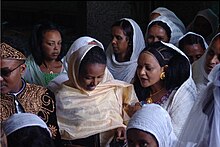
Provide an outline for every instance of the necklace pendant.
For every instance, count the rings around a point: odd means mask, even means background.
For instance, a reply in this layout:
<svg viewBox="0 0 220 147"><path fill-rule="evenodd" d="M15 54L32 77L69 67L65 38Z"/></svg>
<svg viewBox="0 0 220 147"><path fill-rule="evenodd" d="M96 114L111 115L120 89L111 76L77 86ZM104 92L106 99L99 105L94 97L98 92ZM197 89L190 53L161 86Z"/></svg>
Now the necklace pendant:
<svg viewBox="0 0 220 147"><path fill-rule="evenodd" d="M149 104L153 103L153 99L150 97L146 99L146 102Z"/></svg>

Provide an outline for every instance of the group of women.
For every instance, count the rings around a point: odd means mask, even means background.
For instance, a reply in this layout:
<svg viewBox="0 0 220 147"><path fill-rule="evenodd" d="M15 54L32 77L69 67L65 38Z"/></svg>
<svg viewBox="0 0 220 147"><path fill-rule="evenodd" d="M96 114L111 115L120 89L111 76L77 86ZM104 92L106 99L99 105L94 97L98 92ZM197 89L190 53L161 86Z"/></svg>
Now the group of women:
<svg viewBox="0 0 220 147"><path fill-rule="evenodd" d="M219 126L220 122L218 117L220 110L218 103L219 93L220 33L216 33L211 42L207 44L203 36L194 32L187 31L184 25L178 17L171 11L165 8L160 7L152 11L147 29L144 36L139 26L133 19L127 18L123 18L115 22L111 27L112 40L106 49L101 42L92 37L86 36L81 37L74 41L66 55L62 58L62 33L57 26L50 24L42 24L35 26L31 42L31 54L26 61L27 69L23 77L27 82L41 85L47 87L54 92L56 99L57 113L57 119L60 131L61 141L64 146L99 146L103 147L116 145L115 140L121 145L136 146L168 147L199 146L205 145L214 146L220 145L219 139L220 135ZM201 125L197 125L194 119L201 116ZM194 133L190 132L194 127L198 130ZM190 139L191 133L196 135ZM212 78L208 75L212 72ZM209 100L205 99L209 96Z"/></svg>

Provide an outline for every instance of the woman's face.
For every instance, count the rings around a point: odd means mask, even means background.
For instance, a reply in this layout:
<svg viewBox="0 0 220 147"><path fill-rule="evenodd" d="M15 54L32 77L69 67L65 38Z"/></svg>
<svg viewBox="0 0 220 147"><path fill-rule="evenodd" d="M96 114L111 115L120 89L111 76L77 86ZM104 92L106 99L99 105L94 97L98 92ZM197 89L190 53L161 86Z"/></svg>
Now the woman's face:
<svg viewBox="0 0 220 147"><path fill-rule="evenodd" d="M218 39L217 39L209 46L208 51L206 55L205 63L204 67L207 74L209 74L212 69L218 64L220 63L220 39L218 36Z"/></svg>
<svg viewBox="0 0 220 147"><path fill-rule="evenodd" d="M45 57L46 58L50 60L56 60L59 55L61 51L61 46L62 40L60 32L56 30L53 30L45 32L44 37L43 35L42 47Z"/></svg>
<svg viewBox="0 0 220 147"><path fill-rule="evenodd" d="M184 52L188 57L190 61L191 64L195 61L199 59L205 52L205 48L201 48L203 47L199 44L193 44L191 45L184 45Z"/></svg>
<svg viewBox="0 0 220 147"><path fill-rule="evenodd" d="M159 146L156 139L152 134L136 129L129 129L127 132L127 139L128 147L159 147Z"/></svg>
<svg viewBox="0 0 220 147"><path fill-rule="evenodd" d="M148 30L147 39L146 37L146 42L147 44L151 44L158 41L163 41L168 43L169 41L169 39L165 29L164 30L161 26L154 24L156 25L154 25Z"/></svg>
<svg viewBox="0 0 220 147"><path fill-rule="evenodd" d="M122 28L118 26L114 26L112 29L112 44L113 50L115 54L124 54L126 55L128 48L129 39L127 37L124 33L123 29Z"/></svg>
<svg viewBox="0 0 220 147"><path fill-rule="evenodd" d="M148 52L144 52L142 53L141 53L138 59L137 74L139 79L142 86L143 87L148 87L153 85L159 81L160 81L160 75L162 71L163 71L161 66L159 65L158 61L153 55Z"/></svg>
<svg viewBox="0 0 220 147"><path fill-rule="evenodd" d="M102 80L104 76L105 72L106 65L104 64L94 63L90 63L92 64L88 64L84 67L83 68L79 74L79 83L80 87L81 87L85 90L90 91L94 90L96 87Z"/></svg>

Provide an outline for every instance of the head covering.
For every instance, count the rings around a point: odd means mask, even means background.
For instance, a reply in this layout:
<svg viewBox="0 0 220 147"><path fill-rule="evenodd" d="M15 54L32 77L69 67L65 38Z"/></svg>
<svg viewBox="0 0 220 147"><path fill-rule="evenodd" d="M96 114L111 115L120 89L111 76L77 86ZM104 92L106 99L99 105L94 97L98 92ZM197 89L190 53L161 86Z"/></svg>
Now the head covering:
<svg viewBox="0 0 220 147"><path fill-rule="evenodd" d="M68 62L71 55L71 54L77 50L81 47L85 45L87 45L94 42L95 43L100 47L104 49L104 47L101 42L97 40L94 38L87 36L82 36L84 37L80 37L73 42L68 51L65 57L64 56L64 60L63 63L66 70L67 72L68 68Z"/></svg>
<svg viewBox="0 0 220 147"><path fill-rule="evenodd" d="M181 33L185 34L186 30L185 26L181 20L177 17L175 13L168 9L164 7L159 7L157 8L151 12L151 14L153 13L157 13L161 15L161 16L165 16L171 20L175 25L179 27L179 29L183 32Z"/></svg>
<svg viewBox="0 0 220 147"><path fill-rule="evenodd" d="M209 43L212 38L214 37L218 30L219 24L219 18L212 10L208 8L209 9L206 9L199 11L198 12L194 18L192 22L192 23L189 24L188 29L189 30L190 28L191 30L197 17L200 16L204 17L210 24L212 28L212 33L206 38L205 38L208 43Z"/></svg>
<svg viewBox="0 0 220 147"><path fill-rule="evenodd" d="M157 104L152 104L154 103L150 104L147 104L143 105L143 107L135 113L129 121L128 125L127 126L127 130L134 128L137 129L147 132L152 133L150 134L154 135L158 142L159 146L160 147L171 147L174 142L177 139L173 131L172 122L171 124L171 119L167 111L159 105Z"/></svg>
<svg viewBox="0 0 220 147"><path fill-rule="evenodd" d="M113 133L105 138L109 140L109 136L114 135L114 132L115 131L108 131L120 127L125 127L122 120L127 121L126 116L126 112L122 111L124 104L130 104L138 101L133 88L133 85L119 80L115 80L110 73L106 67L105 72L102 81L91 91L87 91L80 87L79 81L79 69L81 62L87 53L98 45L86 45L81 47L70 56L68 64L68 74L69 80L62 84L61 87L56 94L57 113L58 123L60 130L62 138L68 140L72 140L87 137L99 133L103 134L107 133L106 131Z"/></svg>
<svg viewBox="0 0 220 147"><path fill-rule="evenodd" d="M1 55L1 59L5 59L16 60L26 60L26 58L22 53L11 46L3 42L4 43L1 43L0 53Z"/></svg>
<svg viewBox="0 0 220 147"><path fill-rule="evenodd" d="M63 64L66 71L68 71L68 64L70 56L81 47L85 45L92 44L96 44L103 49L104 49L104 47L101 42L97 40L94 38L87 36L82 36L84 37L80 37L73 42L68 51L66 54L66 55L63 59ZM67 73L62 73L50 81L47 87L51 90L54 91L56 91L62 83L68 80L68 76Z"/></svg>
<svg viewBox="0 0 220 147"><path fill-rule="evenodd" d="M192 142L198 146L216 147L220 146L220 125L219 127L220 121L220 102L219 98L220 90L220 64L217 64L212 70L208 76L209 82L206 88L201 91L201 93L199 93L197 102L194 105L185 124L182 132L179 139L181 142L175 146L178 147L185 147Z"/></svg>
<svg viewBox="0 0 220 147"><path fill-rule="evenodd" d="M32 126L39 126L39 127L47 129L47 130L49 133L51 137L52 135L49 129L44 121L38 116L34 114L30 113L22 113L16 114L18 113L11 115L7 120L3 122L3 127L5 132L7 136L16 131L22 128Z"/></svg>
<svg viewBox="0 0 220 147"><path fill-rule="evenodd" d="M205 40L204 37L199 34L198 34L194 32L187 32L187 33L180 37L178 41L177 46L179 46L179 42L188 35L192 34L193 35L200 37L203 41L203 42L206 50L208 47L208 45Z"/></svg>
<svg viewBox="0 0 220 147"><path fill-rule="evenodd" d="M160 21L166 24L167 24L171 31L170 39L169 43L171 43L175 45L176 45L179 39L183 34L179 27L171 21L168 17L164 16L160 16L154 19L149 23L145 34L145 38L146 38L148 33L149 27L151 24L152 23L156 21Z"/></svg>
<svg viewBox="0 0 220 147"><path fill-rule="evenodd" d="M124 62L117 62L112 48L112 44L111 41L106 51L107 57L107 66L110 72L111 72L115 79L121 80L126 82L130 83L134 76L137 65L137 60L140 53L143 49L144 49L145 45L144 37L142 31L139 26L134 20L127 18L123 18L120 20L128 20L131 25L133 29L133 51L131 56L130 61ZM125 71L127 72L124 72Z"/></svg>
<svg viewBox="0 0 220 147"><path fill-rule="evenodd" d="M193 75L192 75L198 90L199 93L203 88L207 86L208 80L208 75L205 70L204 68L205 64L206 57L210 47L212 47L213 43L213 40L215 40L215 38L219 37L220 33L217 33L213 38L210 43L208 48L207 48L205 53L196 61L192 64L192 67Z"/></svg>
<svg viewBox="0 0 220 147"><path fill-rule="evenodd" d="M86 54L88 54L86 53L94 47L99 45L95 45L91 44L93 45L86 45L81 47L70 56L68 66L68 75L69 79L68 83L81 90L84 91L79 85L79 69L81 62ZM106 67L105 72L105 74L102 81L100 82L102 83L113 79L112 75L110 73Z"/></svg>

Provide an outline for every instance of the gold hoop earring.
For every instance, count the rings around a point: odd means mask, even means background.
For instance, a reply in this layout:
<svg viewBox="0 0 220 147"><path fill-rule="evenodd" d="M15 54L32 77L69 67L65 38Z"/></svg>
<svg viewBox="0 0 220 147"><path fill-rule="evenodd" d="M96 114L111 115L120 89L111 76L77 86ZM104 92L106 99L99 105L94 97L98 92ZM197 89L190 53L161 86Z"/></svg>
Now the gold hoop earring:
<svg viewBox="0 0 220 147"><path fill-rule="evenodd" d="M160 75L160 79L163 80L165 79L165 72L162 72Z"/></svg>

